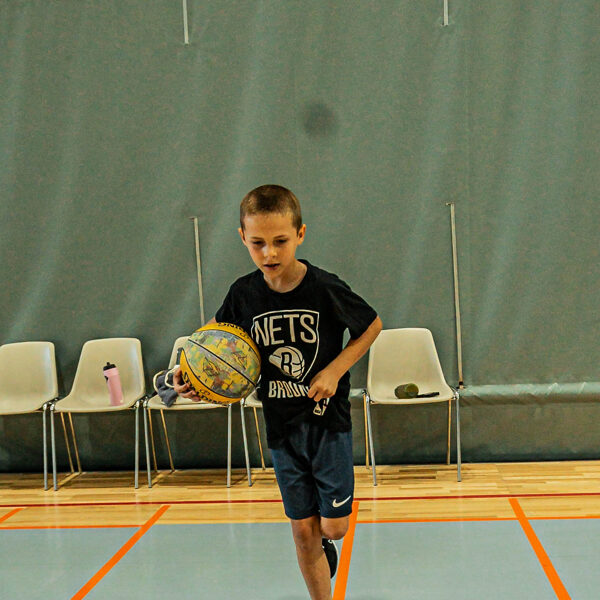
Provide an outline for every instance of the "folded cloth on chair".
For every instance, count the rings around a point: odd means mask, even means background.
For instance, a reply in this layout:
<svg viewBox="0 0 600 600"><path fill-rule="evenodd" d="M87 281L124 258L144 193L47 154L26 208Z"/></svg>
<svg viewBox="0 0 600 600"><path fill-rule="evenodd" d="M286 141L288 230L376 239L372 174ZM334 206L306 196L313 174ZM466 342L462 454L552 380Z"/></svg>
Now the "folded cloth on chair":
<svg viewBox="0 0 600 600"><path fill-rule="evenodd" d="M154 376L153 381L153 387L161 399L162 402L168 407L172 406L175 402L178 396L173 387L173 371L180 365L175 365L171 370L165 371L161 371Z"/></svg>

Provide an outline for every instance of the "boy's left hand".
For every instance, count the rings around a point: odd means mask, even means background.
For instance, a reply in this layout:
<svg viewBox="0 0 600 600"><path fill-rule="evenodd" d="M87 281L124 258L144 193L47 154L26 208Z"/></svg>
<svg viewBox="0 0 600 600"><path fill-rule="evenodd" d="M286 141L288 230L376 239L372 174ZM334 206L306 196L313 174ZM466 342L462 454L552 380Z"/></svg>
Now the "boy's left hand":
<svg viewBox="0 0 600 600"><path fill-rule="evenodd" d="M311 380L309 389L308 396L317 402L324 398L330 398L335 394L339 380L339 377L330 369L326 368L315 375L315 377Z"/></svg>

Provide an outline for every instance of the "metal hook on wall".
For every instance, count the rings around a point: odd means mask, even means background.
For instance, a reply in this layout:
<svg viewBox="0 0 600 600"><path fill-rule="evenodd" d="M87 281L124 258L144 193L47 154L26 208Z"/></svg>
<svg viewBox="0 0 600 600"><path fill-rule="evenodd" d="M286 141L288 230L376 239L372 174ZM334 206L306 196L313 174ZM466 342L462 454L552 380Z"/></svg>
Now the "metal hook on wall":
<svg viewBox="0 0 600 600"><path fill-rule="evenodd" d="M187 45L189 44L188 17L187 0L182 0L183 17L184 35L184 44Z"/></svg>
<svg viewBox="0 0 600 600"><path fill-rule="evenodd" d="M189 219L193 221L196 259L196 265L199 297L200 311L201 325L205 325L204 299L202 279L202 267L200 249L200 241L199 230L198 217L194 216L190 216Z"/></svg>

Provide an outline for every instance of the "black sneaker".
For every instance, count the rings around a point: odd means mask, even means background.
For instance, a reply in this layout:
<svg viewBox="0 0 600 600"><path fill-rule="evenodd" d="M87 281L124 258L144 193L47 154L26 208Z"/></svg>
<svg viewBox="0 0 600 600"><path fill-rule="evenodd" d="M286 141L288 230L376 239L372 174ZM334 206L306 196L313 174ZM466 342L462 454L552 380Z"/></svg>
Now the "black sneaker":
<svg viewBox="0 0 600 600"><path fill-rule="evenodd" d="M322 537L322 546L329 565L330 571L330 577L332 578L335 576L337 569L339 557L339 553L337 547L333 541Z"/></svg>

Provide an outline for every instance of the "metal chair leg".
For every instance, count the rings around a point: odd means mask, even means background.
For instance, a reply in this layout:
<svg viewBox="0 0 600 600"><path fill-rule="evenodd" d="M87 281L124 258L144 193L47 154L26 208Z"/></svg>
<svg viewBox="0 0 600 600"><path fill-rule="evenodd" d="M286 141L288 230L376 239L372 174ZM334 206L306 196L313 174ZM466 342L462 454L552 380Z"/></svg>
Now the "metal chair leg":
<svg viewBox="0 0 600 600"><path fill-rule="evenodd" d="M243 441L245 457L247 471L248 483L249 487L253 486L252 485L252 481L250 464L249 457L247 437L245 422L244 405L243 400L240 404L240 413L242 429L243 437Z"/></svg>
<svg viewBox="0 0 600 600"><path fill-rule="evenodd" d="M377 485L376 472L376 464L374 452L374 448L372 430L372 425L371 412L370 408L371 402L370 397L365 393L367 412L368 433L370 450L371 457L371 461L373 476L373 485L376 486Z"/></svg>
<svg viewBox="0 0 600 600"><path fill-rule="evenodd" d="M230 488L231 486L231 452L232 420L232 404L229 404L227 409L228 411L228 427L227 450L227 487Z"/></svg>
<svg viewBox="0 0 600 600"><path fill-rule="evenodd" d="M459 393L458 390L455 395L456 405L457 429L457 480L459 483L462 479L461 470L461 464L462 460L461 453L461 443L460 420Z"/></svg>
<svg viewBox="0 0 600 600"><path fill-rule="evenodd" d="M78 473L81 474L82 470L80 460L75 432L73 423L72 414L68 413L69 420L73 441L78 469Z"/></svg>
<svg viewBox="0 0 600 600"><path fill-rule="evenodd" d="M63 431L65 440L65 444L67 449L68 459L71 471L71 473L75 473L74 469L71 452L70 447L70 443L68 439L68 436L64 417L64 413L60 412Z"/></svg>
<svg viewBox="0 0 600 600"><path fill-rule="evenodd" d="M57 483L57 477L56 454L55 436L54 423L54 414L55 410L53 404L50 407L50 420L51 438L52 458L53 480L53 488L56 492L58 488Z"/></svg>
<svg viewBox="0 0 600 600"><path fill-rule="evenodd" d="M162 420L163 429L165 436L167 447L169 457L171 472L175 472L174 465L171 450L169 438L167 430L166 423L164 415L164 410L161 410L160 412Z"/></svg>
<svg viewBox="0 0 600 600"><path fill-rule="evenodd" d="M60 413L63 431L68 458L71 473L75 473L74 468L70 446L70 443L68 438L68 434L65 422L64 413Z"/></svg>
<svg viewBox="0 0 600 600"><path fill-rule="evenodd" d="M147 406L147 400L143 404L144 432L145 447L146 457L146 465L148 485L149 488L152 488L152 482L150 460L149 443L148 436L149 438L148 424L148 420L151 424L151 416L150 411Z"/></svg>
<svg viewBox="0 0 600 600"><path fill-rule="evenodd" d="M48 408L48 403L45 403L42 409L43 431L43 457L44 479L44 490L47 491L48 489L48 471L47 448L47 426L46 422L47 420L46 415Z"/></svg>
<svg viewBox="0 0 600 600"><path fill-rule="evenodd" d="M152 452L153 462L155 471L158 472L157 460L156 456L155 441L153 430L153 426L151 414L151 410L147 408L147 400L144 409L145 413L147 413L147 417L149 425L150 436L150 440Z"/></svg>
<svg viewBox="0 0 600 600"><path fill-rule="evenodd" d="M450 399L448 403L448 420L447 443L447 465L450 465L450 460L451 438L451 405L452 399Z"/></svg>
<svg viewBox="0 0 600 600"><path fill-rule="evenodd" d="M363 397L364 403L363 407L364 419L365 443L365 466L368 470L369 466L369 451L368 442L369 438L368 434L367 413L366 395L363 391Z"/></svg>
<svg viewBox="0 0 600 600"><path fill-rule="evenodd" d="M140 399L135 404L135 465L134 486L137 490L139 486L139 411Z"/></svg>
<svg viewBox="0 0 600 600"><path fill-rule="evenodd" d="M253 411L254 415L255 425L257 436L261 461L261 466L263 471L266 469L262 445L258 420L256 407L253 407Z"/></svg>

